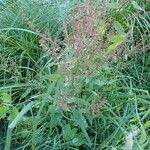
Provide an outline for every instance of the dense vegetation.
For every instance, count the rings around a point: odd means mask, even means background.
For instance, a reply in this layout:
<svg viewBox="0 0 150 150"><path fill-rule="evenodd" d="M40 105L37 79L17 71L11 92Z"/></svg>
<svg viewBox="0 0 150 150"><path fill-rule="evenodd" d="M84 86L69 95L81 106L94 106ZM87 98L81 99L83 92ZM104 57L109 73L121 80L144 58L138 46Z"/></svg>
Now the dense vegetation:
<svg viewBox="0 0 150 150"><path fill-rule="evenodd" d="M149 45L150 35L150 3L145 0L58 0L1 0L0 3L0 150L79 150L148 150L150 147L150 51Z"/></svg>

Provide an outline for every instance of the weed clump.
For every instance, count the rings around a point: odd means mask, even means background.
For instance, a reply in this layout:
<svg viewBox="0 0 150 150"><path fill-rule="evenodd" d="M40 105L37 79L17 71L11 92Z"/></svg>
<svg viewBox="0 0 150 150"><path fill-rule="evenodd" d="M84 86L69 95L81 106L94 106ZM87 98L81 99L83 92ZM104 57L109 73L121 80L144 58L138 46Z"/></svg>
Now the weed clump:
<svg viewBox="0 0 150 150"><path fill-rule="evenodd" d="M12 149L85 149L85 150L92 149L147 149L149 146L149 107L150 91L149 80L150 68L148 33L149 35L149 18L147 10L147 4L141 1L101 1L97 0L91 1L87 0L82 2L66 1L66 3L59 1L44 2L42 1L9 1L8 5L3 4L2 10L0 5L0 75L0 148L7 150Z"/></svg>

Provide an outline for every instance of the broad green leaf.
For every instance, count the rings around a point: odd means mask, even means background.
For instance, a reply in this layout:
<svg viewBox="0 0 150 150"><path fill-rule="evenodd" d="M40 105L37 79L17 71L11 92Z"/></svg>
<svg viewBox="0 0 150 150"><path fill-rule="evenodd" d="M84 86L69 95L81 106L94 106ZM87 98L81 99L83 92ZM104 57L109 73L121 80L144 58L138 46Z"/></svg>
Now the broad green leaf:
<svg viewBox="0 0 150 150"><path fill-rule="evenodd" d="M57 106L56 106L52 104L53 105L49 105L48 112L50 112L52 115L52 113L56 113L58 110Z"/></svg>
<svg viewBox="0 0 150 150"><path fill-rule="evenodd" d="M4 92L0 94L1 95L0 99L5 103L12 103L12 101L11 96L6 92Z"/></svg>
<svg viewBox="0 0 150 150"><path fill-rule="evenodd" d="M65 140L66 141L67 141L71 140L70 136L71 128L69 124L65 126L63 130L63 136Z"/></svg>
<svg viewBox="0 0 150 150"><path fill-rule="evenodd" d="M87 143L85 138L83 134L84 133L80 133L73 139L72 140L72 144L76 146L80 146Z"/></svg>
<svg viewBox="0 0 150 150"><path fill-rule="evenodd" d="M85 118L80 112L76 111L75 110L72 117L75 122L82 128L86 129L88 126L87 122Z"/></svg>
<svg viewBox="0 0 150 150"><path fill-rule="evenodd" d="M108 52L110 52L115 49L122 43L126 41L126 40L125 36L121 35L112 35L108 37L108 39L111 43L112 42L114 43L112 44L108 47Z"/></svg>
<svg viewBox="0 0 150 150"><path fill-rule="evenodd" d="M110 52L115 49L118 48L116 47L120 45L120 43L113 43L115 44L111 44L108 48L108 52Z"/></svg>
<svg viewBox="0 0 150 150"><path fill-rule="evenodd" d="M0 106L0 119L3 118L7 117L6 116L6 114L9 109L9 107L4 105Z"/></svg>
<svg viewBox="0 0 150 150"><path fill-rule="evenodd" d="M82 114L81 112L75 111L74 112L72 116L72 118L75 122L75 124L79 125L85 137L88 142L89 146L92 144L91 140L86 130L86 129L88 126L88 124L85 118Z"/></svg>
<svg viewBox="0 0 150 150"><path fill-rule="evenodd" d="M17 108L15 107L14 107L10 110L8 120L10 121L14 120L14 119L18 114L19 112Z"/></svg>
<svg viewBox="0 0 150 150"><path fill-rule="evenodd" d="M77 129L73 128L72 130L71 127L69 124L65 126L63 132L63 134L65 141L69 141L73 139L76 135L77 131Z"/></svg>
<svg viewBox="0 0 150 150"><path fill-rule="evenodd" d="M117 42L119 44L126 41L126 37L122 35L112 35L108 37L108 39L111 43L112 42L116 44Z"/></svg>
<svg viewBox="0 0 150 150"><path fill-rule="evenodd" d="M150 128L150 121L147 121L144 125L145 128Z"/></svg>
<svg viewBox="0 0 150 150"><path fill-rule="evenodd" d="M131 131L135 131L140 132L140 129L137 127L139 126L137 126L133 124L132 124L130 128L131 128Z"/></svg>
<svg viewBox="0 0 150 150"><path fill-rule="evenodd" d="M125 35L124 29L122 25L117 21L114 22L114 27L118 34L123 35Z"/></svg>
<svg viewBox="0 0 150 150"><path fill-rule="evenodd" d="M119 106L117 106L116 109L117 112L121 111L121 107Z"/></svg>
<svg viewBox="0 0 150 150"><path fill-rule="evenodd" d="M138 121L138 118L137 117L133 117L133 118L128 121L130 122L134 122Z"/></svg>
<svg viewBox="0 0 150 150"><path fill-rule="evenodd" d="M51 115L51 119L50 123L51 127L53 127L59 125L63 117L63 114L59 111L55 112L52 112Z"/></svg>
<svg viewBox="0 0 150 150"><path fill-rule="evenodd" d="M139 142L140 144L144 144L147 138L147 135L145 131L144 130L140 136Z"/></svg>
<svg viewBox="0 0 150 150"><path fill-rule="evenodd" d="M49 79L60 79L64 78L64 76L60 74L50 74L52 75L48 75Z"/></svg>
<svg viewBox="0 0 150 150"><path fill-rule="evenodd" d="M100 86L100 87L105 85L106 83L106 81L100 80L95 80L94 83L99 86Z"/></svg>
<svg viewBox="0 0 150 150"><path fill-rule="evenodd" d="M147 108L143 107L140 107L139 110L141 111L143 111Z"/></svg>
<svg viewBox="0 0 150 150"><path fill-rule="evenodd" d="M51 120L50 118L50 123L49 124L50 128L49 132L52 133L52 129L56 127L56 126L61 124L61 121L63 117L63 114L57 109L51 105L51 107L49 111L51 113L49 113Z"/></svg>

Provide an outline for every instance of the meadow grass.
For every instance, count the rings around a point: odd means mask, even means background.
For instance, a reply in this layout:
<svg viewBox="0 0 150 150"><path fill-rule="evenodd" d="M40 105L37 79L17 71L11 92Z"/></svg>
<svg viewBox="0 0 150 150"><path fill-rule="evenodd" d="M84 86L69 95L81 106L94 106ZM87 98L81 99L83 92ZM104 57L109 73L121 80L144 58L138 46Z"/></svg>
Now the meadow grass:
<svg viewBox="0 0 150 150"><path fill-rule="evenodd" d="M54 1L7 0L0 2L0 150L24 150L28 149L37 150L66 150L70 149L75 150L81 149L90 150L148 150L150 146L150 112L149 108L150 104L150 70L149 37L150 27L149 4L143 0L127 1L110 0L106 1L98 0L70 1L52 0Z"/></svg>

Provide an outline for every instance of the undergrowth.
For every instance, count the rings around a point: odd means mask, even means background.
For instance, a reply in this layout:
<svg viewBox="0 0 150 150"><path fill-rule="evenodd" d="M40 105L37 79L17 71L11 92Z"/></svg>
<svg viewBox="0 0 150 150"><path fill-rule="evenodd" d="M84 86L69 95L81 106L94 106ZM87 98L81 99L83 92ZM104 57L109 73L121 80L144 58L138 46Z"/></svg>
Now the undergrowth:
<svg viewBox="0 0 150 150"><path fill-rule="evenodd" d="M115 0L108 0L104 1L100 0L67 1L55 0L50 1L38 0L2 0L0 3L0 150L25 150L29 149L36 150L66 150L70 149L97 150L148 150L150 147L150 112L149 108L150 102L150 71L149 38L150 27L149 4L144 0L127 1Z"/></svg>

